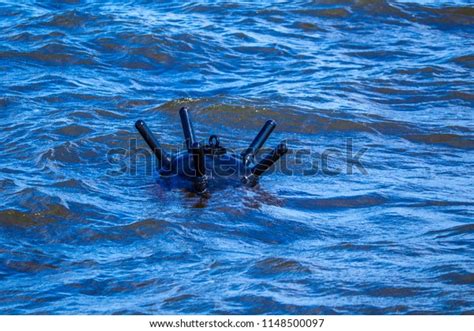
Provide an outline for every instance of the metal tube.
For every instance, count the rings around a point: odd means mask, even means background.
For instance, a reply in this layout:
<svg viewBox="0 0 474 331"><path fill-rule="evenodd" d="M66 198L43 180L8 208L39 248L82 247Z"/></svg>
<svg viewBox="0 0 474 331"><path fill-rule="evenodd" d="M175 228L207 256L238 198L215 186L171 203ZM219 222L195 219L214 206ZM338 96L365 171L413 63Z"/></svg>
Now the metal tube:
<svg viewBox="0 0 474 331"><path fill-rule="evenodd" d="M192 145L192 153L195 172L194 187L197 193L201 194L207 192L207 181L205 163L205 156L204 151L201 145L197 142Z"/></svg>
<svg viewBox="0 0 474 331"><path fill-rule="evenodd" d="M195 176L200 177L205 176L206 172L204 151L202 147L199 143L194 143L192 147L192 152L195 171Z"/></svg>
<svg viewBox="0 0 474 331"><path fill-rule="evenodd" d="M285 154L287 153L288 149L285 143L280 143L277 147L270 152L255 166L250 170L250 172L243 176L241 180L245 185L252 187L257 185L259 177L266 171L275 163Z"/></svg>
<svg viewBox="0 0 474 331"><path fill-rule="evenodd" d="M181 122L185 139L185 143L188 150L189 152L196 141L196 139L193 127L190 118L188 111L188 108L184 107L180 109L179 113L181 120Z"/></svg>
<svg viewBox="0 0 474 331"><path fill-rule="evenodd" d="M161 168L169 168L171 164L171 159L169 155L164 151L162 149L158 141L146 124L143 120L138 120L135 124L136 129L137 129L143 138L155 155L158 161Z"/></svg>
<svg viewBox="0 0 474 331"><path fill-rule="evenodd" d="M279 160L280 157L287 153L288 149L285 143L280 143L277 147L267 154L257 165L253 167L251 171L254 176L259 177L266 171L275 163Z"/></svg>
<svg viewBox="0 0 474 331"><path fill-rule="evenodd" d="M275 163L277 162L280 157L287 153L288 149L286 144L284 143L280 143L277 147L267 154L257 165L253 167L251 171L254 176L258 177L260 176L266 171Z"/></svg>
<svg viewBox="0 0 474 331"><path fill-rule="evenodd" d="M264 125L252 142L246 150L241 154L244 164L249 164L253 159L260 149L264 144L276 126L276 122L272 120L268 120Z"/></svg>

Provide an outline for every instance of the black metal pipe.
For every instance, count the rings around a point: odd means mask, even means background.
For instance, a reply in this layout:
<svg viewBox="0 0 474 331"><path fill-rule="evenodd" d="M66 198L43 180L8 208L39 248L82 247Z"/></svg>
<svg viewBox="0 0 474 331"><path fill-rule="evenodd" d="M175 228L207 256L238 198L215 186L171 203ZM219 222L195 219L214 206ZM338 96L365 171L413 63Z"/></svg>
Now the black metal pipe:
<svg viewBox="0 0 474 331"><path fill-rule="evenodd" d="M258 182L259 177L261 176L280 159L283 155L287 153L288 151L287 145L284 143L280 143L277 147L270 152L261 160L260 160L258 164L253 167L247 175L243 176L242 181L245 184L249 186L255 186Z"/></svg>
<svg viewBox="0 0 474 331"><path fill-rule="evenodd" d="M244 164L249 164L253 159L260 149L264 144L276 126L276 122L272 120L267 120L262 128L247 149L241 154Z"/></svg>
<svg viewBox="0 0 474 331"><path fill-rule="evenodd" d="M256 166L253 167L251 171L254 176L259 177L266 171L275 163L277 162L280 157L287 153L288 149L286 144L284 143L280 143L277 147L270 152L261 160L259 162Z"/></svg>
<svg viewBox="0 0 474 331"><path fill-rule="evenodd" d="M202 147L199 143L194 143L192 147L192 152L195 171L195 176L200 177L205 176L206 172L205 163L205 158L204 151Z"/></svg>
<svg viewBox="0 0 474 331"><path fill-rule="evenodd" d="M157 159L161 168L170 168L171 162L171 158L161 147L158 141L146 124L143 120L138 120L135 124L136 129L137 129L145 141L153 152Z"/></svg>
<svg viewBox="0 0 474 331"><path fill-rule="evenodd" d="M191 120L190 119L188 108L184 107L180 109L179 113L181 120L181 122L185 139L185 143L188 150L189 151L191 150L193 145L196 141L196 139L194 131Z"/></svg>
<svg viewBox="0 0 474 331"><path fill-rule="evenodd" d="M203 147L197 142L192 145L192 153L195 172L194 187L197 193L201 194L207 192L207 181L205 163L205 156Z"/></svg>

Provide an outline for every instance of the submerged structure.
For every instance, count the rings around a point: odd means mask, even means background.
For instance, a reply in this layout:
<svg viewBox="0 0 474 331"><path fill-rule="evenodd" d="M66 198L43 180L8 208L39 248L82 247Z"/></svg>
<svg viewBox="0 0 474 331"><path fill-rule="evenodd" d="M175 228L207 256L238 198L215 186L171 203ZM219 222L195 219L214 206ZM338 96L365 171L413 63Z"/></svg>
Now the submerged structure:
<svg viewBox="0 0 474 331"><path fill-rule="evenodd" d="M172 154L168 153L162 149L158 141L143 120L137 120L135 126L158 160L161 176L167 176L178 175L191 181L195 191L199 194L205 194L208 189L208 181L216 177L226 177L239 176L242 184L252 187L256 185L261 176L288 151L286 143L282 142L275 148L263 157L260 161L256 162L255 156L262 147L276 126L275 120L268 120L246 150L241 153L234 153L221 146L218 136L214 135L210 136L207 144L198 141L195 135L188 109L184 107L179 110L185 141L186 150Z"/></svg>

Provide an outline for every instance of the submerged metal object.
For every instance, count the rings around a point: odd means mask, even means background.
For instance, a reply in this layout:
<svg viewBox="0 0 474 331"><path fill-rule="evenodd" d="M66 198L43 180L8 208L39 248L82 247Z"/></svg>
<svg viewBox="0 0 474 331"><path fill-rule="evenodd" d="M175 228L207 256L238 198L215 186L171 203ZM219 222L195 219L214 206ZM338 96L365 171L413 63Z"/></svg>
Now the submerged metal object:
<svg viewBox="0 0 474 331"><path fill-rule="evenodd" d="M220 145L219 136L213 135L209 136L208 144L204 144L196 139L188 108L184 107L179 110L185 141L186 151L170 154L164 151L156 138L143 120L137 120L135 126L158 160L161 176L179 175L193 182L194 189L199 195L207 192L209 179L215 177L227 177L239 174L241 183L250 187L257 185L259 178L288 151L285 141L281 143L256 163L255 156L262 147L276 126L275 120L268 120L246 150L239 154L230 152Z"/></svg>

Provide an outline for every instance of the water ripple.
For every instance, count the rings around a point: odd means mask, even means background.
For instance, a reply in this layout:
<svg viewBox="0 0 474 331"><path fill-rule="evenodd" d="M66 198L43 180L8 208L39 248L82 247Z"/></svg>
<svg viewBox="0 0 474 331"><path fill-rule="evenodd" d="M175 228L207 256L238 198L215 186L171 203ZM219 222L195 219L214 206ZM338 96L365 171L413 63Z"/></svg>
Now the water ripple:
<svg viewBox="0 0 474 331"><path fill-rule="evenodd" d="M354 314L473 313L474 165L473 117L474 13L471 1L305 0L278 2L278 6L265 2L204 3L129 1L119 4L114 2L46 1L39 3L0 2L0 115L0 312L8 314L174 314L178 313L255 314ZM209 200L192 193L188 182L160 179L132 124L139 118L146 119L166 149L183 145L177 110L184 105L191 107L197 135L203 139L210 133L217 133L227 148L245 148L263 123L271 117L279 124L267 145L272 147L285 138L291 148L288 160L297 164L297 152L303 148L301 167L311 164L312 175L276 173L262 179L260 187L248 190L231 181L214 184ZM363 150L362 159L366 174L356 167L348 168L345 160Z"/></svg>

